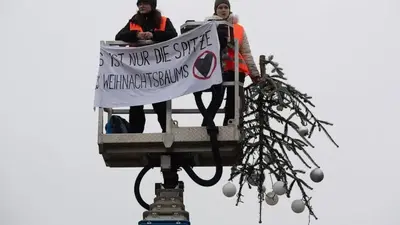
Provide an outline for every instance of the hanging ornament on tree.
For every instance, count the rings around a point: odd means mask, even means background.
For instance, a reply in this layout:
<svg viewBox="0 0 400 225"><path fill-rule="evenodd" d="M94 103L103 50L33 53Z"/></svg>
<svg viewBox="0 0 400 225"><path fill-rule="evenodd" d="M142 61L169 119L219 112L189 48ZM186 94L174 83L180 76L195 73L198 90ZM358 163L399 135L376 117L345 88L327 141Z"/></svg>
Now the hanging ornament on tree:
<svg viewBox="0 0 400 225"><path fill-rule="evenodd" d="M291 205L291 207L293 211L293 212L298 213L302 213L304 211L305 207L305 205L303 201L301 200L294 200Z"/></svg>
<svg viewBox="0 0 400 225"><path fill-rule="evenodd" d="M279 200L279 198L277 194L273 192L268 192L265 197L265 200L267 204L273 206L277 204Z"/></svg>
<svg viewBox="0 0 400 225"><path fill-rule="evenodd" d="M233 183L229 182L223 186L222 191L225 196L231 198L229 197L233 197L236 193L236 187Z"/></svg>
<svg viewBox="0 0 400 225"><path fill-rule="evenodd" d="M278 195L282 195L286 193L286 189L284 183L285 182L280 181L276 181L278 182L274 183L272 189L273 187L273 192L277 194Z"/></svg>
<svg viewBox="0 0 400 225"><path fill-rule="evenodd" d="M324 174L322 170L319 168L315 168L315 169L311 171L310 176L310 177L312 181L317 183L321 182L324 178Z"/></svg>

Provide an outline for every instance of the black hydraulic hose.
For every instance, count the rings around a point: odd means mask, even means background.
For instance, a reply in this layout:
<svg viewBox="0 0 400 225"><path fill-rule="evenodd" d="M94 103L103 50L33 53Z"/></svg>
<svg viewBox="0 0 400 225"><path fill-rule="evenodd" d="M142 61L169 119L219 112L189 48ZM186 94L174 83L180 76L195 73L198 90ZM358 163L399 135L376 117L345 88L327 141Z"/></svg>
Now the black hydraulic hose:
<svg viewBox="0 0 400 225"><path fill-rule="evenodd" d="M210 89L212 93L212 98L208 108L205 107L201 97L203 91L194 93L195 99L196 104L199 110L203 117L203 119L202 126L206 126L211 127L215 126L213 120L219 109L223 101L224 93L224 88L222 84L218 85L213 85Z"/></svg>
<svg viewBox="0 0 400 225"><path fill-rule="evenodd" d="M183 168L192 180L196 183L202 186L209 187L214 185L219 182L222 176L223 171L221 155L220 156L219 145L217 138L217 132L213 130L209 133L212 145L212 150L214 159L216 166L216 171L214 175L211 179L207 180L201 179L193 170L189 165L186 165L182 166Z"/></svg>
<svg viewBox="0 0 400 225"><path fill-rule="evenodd" d="M150 210L150 205L145 202L142 197L140 193L140 184L145 174L153 167L151 163L149 163L149 164L142 168L142 170L141 170L136 178L134 186L134 194L136 199L141 206L147 210Z"/></svg>
<svg viewBox="0 0 400 225"><path fill-rule="evenodd" d="M218 86L211 87L212 93L212 99L210 105L208 109L206 109L202 100L201 97L202 92L194 93L196 105L204 118L203 123L205 122L207 126L207 131L210 137L212 148L213 157L216 165L216 171L214 175L211 179L207 180L201 179L193 170L189 165L183 165L182 167L193 181L199 185L207 187L215 185L219 181L222 176L223 171L221 155L220 156L219 144L217 138L218 133L218 129L213 121L213 118L216 114L222 102L223 98L223 89L222 85Z"/></svg>
<svg viewBox="0 0 400 225"><path fill-rule="evenodd" d="M197 92L195 93L194 94L195 98L195 102L199 110L203 117L202 127L203 126L208 125L208 124L209 121L206 120L210 119L208 115L207 114L207 109L205 107L201 97L202 93L203 92ZM211 106L211 101L210 104Z"/></svg>

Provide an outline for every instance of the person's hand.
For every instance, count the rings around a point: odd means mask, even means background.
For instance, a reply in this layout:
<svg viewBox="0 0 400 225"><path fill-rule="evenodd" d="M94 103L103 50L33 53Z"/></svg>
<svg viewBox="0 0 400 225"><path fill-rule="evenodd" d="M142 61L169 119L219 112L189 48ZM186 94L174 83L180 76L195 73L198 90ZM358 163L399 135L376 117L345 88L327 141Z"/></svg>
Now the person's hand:
<svg viewBox="0 0 400 225"><path fill-rule="evenodd" d="M145 40L145 32L138 32L137 34L137 38L140 40Z"/></svg>
<svg viewBox="0 0 400 225"><path fill-rule="evenodd" d="M144 38L147 40L149 40L153 38L153 34L150 32L144 32Z"/></svg>

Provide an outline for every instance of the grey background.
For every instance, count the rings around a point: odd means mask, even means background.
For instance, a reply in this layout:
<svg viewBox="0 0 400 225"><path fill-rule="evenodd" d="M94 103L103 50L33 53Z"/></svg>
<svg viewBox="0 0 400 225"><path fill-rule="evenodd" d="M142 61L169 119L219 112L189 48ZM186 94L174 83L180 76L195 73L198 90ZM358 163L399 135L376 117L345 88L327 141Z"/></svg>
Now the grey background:
<svg viewBox="0 0 400 225"><path fill-rule="evenodd" d="M109 1L0 0L1 49L0 56L1 81L0 98L1 107L0 164L0 225L27 225L116 224L121 225L136 224L141 218L143 210L133 197L133 181L139 170L133 169L110 169L105 167L96 145L97 114L92 110L100 40L111 40L136 10L136 1L130 0ZM399 36L400 2L395 0L309 0L301 1L253 0L249 1L232 1L232 10L238 14L248 34L254 55L257 59L260 54L273 54L284 69L290 83L313 96L317 107L313 110L320 118L333 122L335 126L328 129L341 146L338 150L320 133L311 140L316 148L309 151L325 171L325 181L315 186L312 203L319 220L311 223L317 225L400 225L398 209L400 185L398 181L398 135L400 103L398 56L400 48ZM186 183L185 201L193 224L257 224L258 208L255 192L245 189L245 203L238 207L234 206L236 200L225 198L220 191L229 174L228 167L221 180L215 187L205 188L196 185L182 172L179 177ZM177 29L187 19L201 20L213 13L213 1L160 0L158 4L164 14L170 17ZM264 206L264 224L290 225L308 223L307 211L302 214L292 214L289 199L281 198L277 207ZM144 199L149 202L153 197L153 183L161 180L159 170L154 169L144 178L142 189ZM202 119L198 116L173 116L183 125L198 125ZM192 97L188 96L174 101L174 107L187 108L195 107ZM160 130L154 116L147 116L146 132ZM214 168L194 170L204 178L213 176Z"/></svg>

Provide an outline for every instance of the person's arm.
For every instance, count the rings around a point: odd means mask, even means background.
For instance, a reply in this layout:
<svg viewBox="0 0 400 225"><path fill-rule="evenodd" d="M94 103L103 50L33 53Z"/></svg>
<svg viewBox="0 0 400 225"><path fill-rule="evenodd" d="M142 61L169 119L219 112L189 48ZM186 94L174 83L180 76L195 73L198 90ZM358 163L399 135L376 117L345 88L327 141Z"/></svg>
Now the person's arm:
<svg viewBox="0 0 400 225"><path fill-rule="evenodd" d="M130 23L128 20L128 23L119 31L115 37L115 40L118 40L126 42L130 42L130 43L138 41L138 36L137 38L138 31L131 31L130 28Z"/></svg>
<svg viewBox="0 0 400 225"><path fill-rule="evenodd" d="M249 69L250 76L253 81L254 81L261 77L255 62L253 57L252 54L249 42L247 37L246 32L243 32L243 40L242 45L241 45L239 50L245 61Z"/></svg>
<svg viewBox="0 0 400 225"><path fill-rule="evenodd" d="M160 42L169 40L178 36L177 32L170 19L168 17L166 23L165 31L153 31L153 36L152 40L156 42Z"/></svg>
<svg viewBox="0 0 400 225"><path fill-rule="evenodd" d="M226 48L228 44L228 40L229 30L227 26L223 25L219 25L217 28L218 37L220 45L220 49L224 49Z"/></svg>

